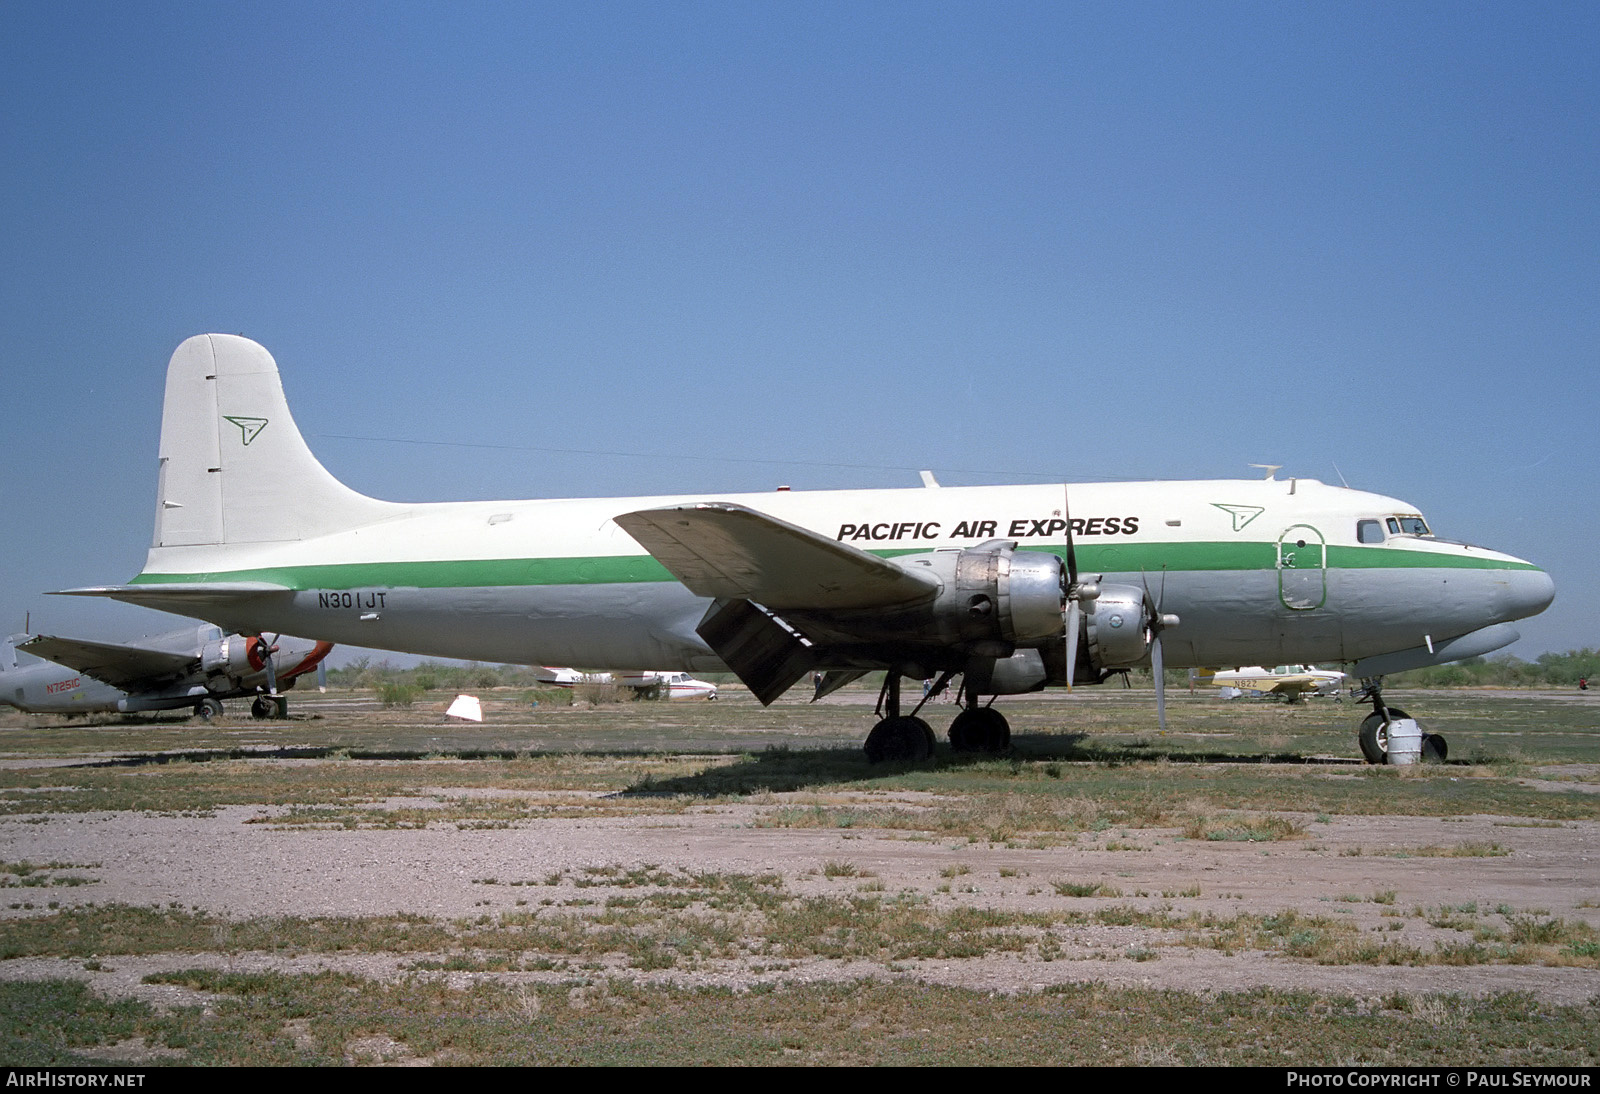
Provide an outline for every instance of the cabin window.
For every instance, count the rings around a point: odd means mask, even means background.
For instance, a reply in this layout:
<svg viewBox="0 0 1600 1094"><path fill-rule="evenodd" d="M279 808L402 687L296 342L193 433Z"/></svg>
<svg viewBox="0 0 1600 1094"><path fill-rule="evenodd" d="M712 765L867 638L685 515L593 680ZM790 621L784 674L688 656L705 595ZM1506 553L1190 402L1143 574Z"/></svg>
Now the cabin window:
<svg viewBox="0 0 1600 1094"><path fill-rule="evenodd" d="M1357 531L1358 542L1365 544L1382 543L1385 538L1380 522L1374 519L1358 520Z"/></svg>

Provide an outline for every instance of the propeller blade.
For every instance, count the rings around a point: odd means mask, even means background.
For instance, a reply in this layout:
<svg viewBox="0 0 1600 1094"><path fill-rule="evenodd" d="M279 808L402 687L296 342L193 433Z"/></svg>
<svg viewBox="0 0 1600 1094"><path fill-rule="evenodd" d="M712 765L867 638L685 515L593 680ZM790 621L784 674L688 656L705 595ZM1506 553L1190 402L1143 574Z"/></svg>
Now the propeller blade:
<svg viewBox="0 0 1600 1094"><path fill-rule="evenodd" d="M1074 684L1079 632L1081 623L1082 610L1077 598L1070 598L1065 609L1067 616L1065 642L1066 670L1066 686L1070 693Z"/></svg>
<svg viewBox="0 0 1600 1094"><path fill-rule="evenodd" d="M1066 687L1070 693L1075 682L1078 638L1082 613L1080 600L1077 563L1070 511L1070 490L1063 483L1063 504L1062 515L1066 525L1066 562L1068 581L1066 603L1063 608L1066 616L1065 627Z"/></svg>
<svg viewBox="0 0 1600 1094"><path fill-rule="evenodd" d="M1155 688L1160 731L1164 734L1167 730L1165 707L1164 660L1161 641L1158 630L1153 637L1150 651Z"/></svg>
<svg viewBox="0 0 1600 1094"><path fill-rule="evenodd" d="M1066 562L1068 573L1069 591L1078 585L1078 571L1071 517L1069 492L1064 484L1063 489L1063 518L1066 524Z"/></svg>
<svg viewBox="0 0 1600 1094"><path fill-rule="evenodd" d="M282 634L276 634L271 645L267 644L264 636L260 638L264 666L266 671L268 684L268 694L274 696L278 695L277 678L274 656L278 650L277 640Z"/></svg>

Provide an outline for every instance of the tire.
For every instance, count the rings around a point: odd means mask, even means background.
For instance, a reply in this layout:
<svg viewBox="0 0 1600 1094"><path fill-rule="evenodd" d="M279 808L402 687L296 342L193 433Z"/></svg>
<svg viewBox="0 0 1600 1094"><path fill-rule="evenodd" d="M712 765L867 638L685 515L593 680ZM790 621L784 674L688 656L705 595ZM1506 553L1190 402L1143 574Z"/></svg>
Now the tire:
<svg viewBox="0 0 1600 1094"><path fill-rule="evenodd" d="M1009 723L1000 712L988 707L970 707L961 712L952 723L949 732L949 738L953 749L958 752L981 752L996 753L1005 751L1010 745Z"/></svg>
<svg viewBox="0 0 1600 1094"><path fill-rule="evenodd" d="M207 698L199 701L194 708L194 716L204 723L223 716L224 710L222 703L214 698Z"/></svg>
<svg viewBox="0 0 1600 1094"><path fill-rule="evenodd" d="M1387 730L1388 722L1382 714L1375 711L1364 719L1358 732L1358 739L1364 759L1370 764L1384 764L1387 759ZM1386 708L1388 716L1395 719L1410 717L1403 709L1394 707ZM1430 735L1424 734L1424 742ZM1423 750L1426 755L1426 742Z"/></svg>
<svg viewBox="0 0 1600 1094"><path fill-rule="evenodd" d="M934 738L930 727L920 718L902 716L883 719L876 724L864 744L864 751L870 763L891 762L920 762L932 756Z"/></svg>

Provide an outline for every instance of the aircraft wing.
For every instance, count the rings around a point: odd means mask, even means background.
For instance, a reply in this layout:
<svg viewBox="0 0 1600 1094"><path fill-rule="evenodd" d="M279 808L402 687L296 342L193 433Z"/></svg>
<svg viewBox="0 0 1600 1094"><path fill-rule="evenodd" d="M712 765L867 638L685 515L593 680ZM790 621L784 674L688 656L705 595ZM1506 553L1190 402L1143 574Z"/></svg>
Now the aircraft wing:
<svg viewBox="0 0 1600 1094"><path fill-rule="evenodd" d="M718 599L749 600L774 610L799 609L818 611L884 607L906 604L932 597L939 588L937 579L912 572L869 553L741 505L709 502L629 512L614 520L696 595Z"/></svg>
<svg viewBox="0 0 1600 1094"><path fill-rule="evenodd" d="M131 690L147 685L150 681L175 676L190 670L198 659L198 653L176 653L132 646L93 642L69 638L41 635L32 638L18 646L20 650L78 671L117 688Z"/></svg>

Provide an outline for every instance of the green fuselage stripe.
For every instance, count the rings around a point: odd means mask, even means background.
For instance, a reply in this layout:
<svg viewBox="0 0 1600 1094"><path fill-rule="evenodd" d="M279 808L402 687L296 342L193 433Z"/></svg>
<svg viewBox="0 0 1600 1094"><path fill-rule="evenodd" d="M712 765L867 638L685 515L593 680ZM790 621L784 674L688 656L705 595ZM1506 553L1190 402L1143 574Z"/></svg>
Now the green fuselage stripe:
<svg viewBox="0 0 1600 1094"><path fill-rule="evenodd" d="M132 583L146 585L173 583L265 582L296 590L375 588L442 588L647 583L675 581L672 575L650 555L623 556L386 562L288 566L209 572L140 574ZM1269 542L1130 543L1078 545L1078 568L1083 574L1152 571L1238 571L1277 569L1277 544ZM1434 568L1495 570L1538 569L1531 564L1462 554L1414 551L1397 548L1329 545L1326 552L1328 569L1397 569ZM920 553L927 547L873 551L884 558ZM1064 545L1029 545L1023 549L1065 554Z"/></svg>

